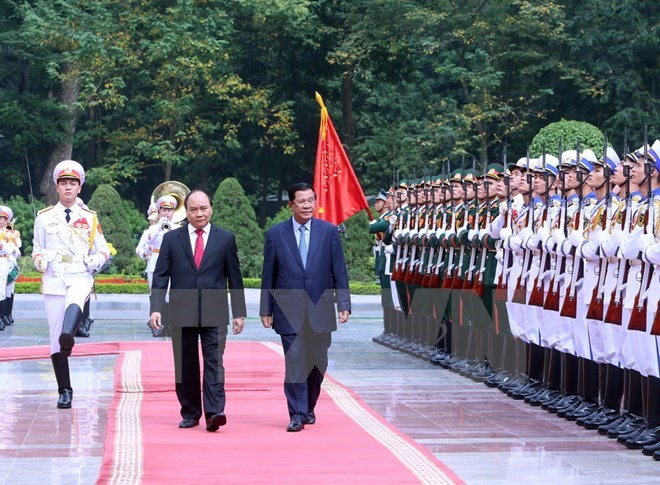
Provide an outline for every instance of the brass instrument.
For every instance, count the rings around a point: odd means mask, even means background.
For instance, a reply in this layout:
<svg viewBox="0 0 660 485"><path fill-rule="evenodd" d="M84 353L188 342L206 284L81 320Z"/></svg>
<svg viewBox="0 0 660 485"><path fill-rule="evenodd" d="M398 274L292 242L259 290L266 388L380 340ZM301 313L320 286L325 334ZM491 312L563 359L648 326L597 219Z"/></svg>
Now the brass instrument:
<svg viewBox="0 0 660 485"><path fill-rule="evenodd" d="M161 232L167 232L171 230L172 229L172 225L169 220L166 219L168 218L162 218L159 222L158 231Z"/></svg>
<svg viewBox="0 0 660 485"><path fill-rule="evenodd" d="M157 186L152 193L151 199L151 203L155 203L160 197L167 195L174 197L177 202L177 206L174 212L171 222L174 227L181 227L186 218L186 211L184 205L184 200L191 190L184 184L177 181L166 181ZM167 229L161 228L163 230L170 230L171 226Z"/></svg>

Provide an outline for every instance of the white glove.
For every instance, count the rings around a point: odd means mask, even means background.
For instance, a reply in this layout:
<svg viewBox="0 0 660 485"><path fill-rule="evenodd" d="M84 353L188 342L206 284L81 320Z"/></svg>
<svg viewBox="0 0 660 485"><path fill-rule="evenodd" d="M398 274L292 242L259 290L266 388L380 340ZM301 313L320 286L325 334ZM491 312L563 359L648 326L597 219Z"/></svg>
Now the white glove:
<svg viewBox="0 0 660 485"><path fill-rule="evenodd" d="M564 235L563 230L557 228L552 231L551 236L554 242L559 247L566 238Z"/></svg>
<svg viewBox="0 0 660 485"><path fill-rule="evenodd" d="M512 236L508 239L507 243L510 250L517 253L517 252L521 250L522 244L522 239L518 236Z"/></svg>
<svg viewBox="0 0 660 485"><path fill-rule="evenodd" d="M479 239L483 240L484 237L489 234L489 233L488 229L481 229L478 231L478 235Z"/></svg>
<svg viewBox="0 0 660 485"><path fill-rule="evenodd" d="M394 250L393 245L386 245L385 248L385 252L389 254L393 254L394 252Z"/></svg>
<svg viewBox="0 0 660 485"><path fill-rule="evenodd" d="M35 257L34 262L35 267L38 271L42 273L46 271L48 264L46 257L42 255L39 255Z"/></svg>
<svg viewBox="0 0 660 485"><path fill-rule="evenodd" d="M532 250L537 250L540 239L539 240L539 235L535 234L533 234L524 241L524 245L527 249Z"/></svg>
<svg viewBox="0 0 660 485"><path fill-rule="evenodd" d="M605 257L616 257L622 242L626 238L627 232L622 231L619 227L612 232L612 234L605 238L601 242L601 251Z"/></svg>
<svg viewBox="0 0 660 485"><path fill-rule="evenodd" d="M509 239L512 235L512 231L511 228L507 227L503 227L500 231L500 239L505 240Z"/></svg>
<svg viewBox="0 0 660 485"><path fill-rule="evenodd" d="M522 241L523 241L532 236L533 232L531 228L526 226L520 231L518 235Z"/></svg>
<svg viewBox="0 0 660 485"><path fill-rule="evenodd" d="M545 251L552 254L556 254L556 245L552 237L548 237L542 242L543 250Z"/></svg>
<svg viewBox="0 0 660 485"><path fill-rule="evenodd" d="M643 227L639 227L632 231L629 235L622 243L620 247L620 253L624 259L637 259L639 255L640 250L637 241L639 238L643 236Z"/></svg>
<svg viewBox="0 0 660 485"><path fill-rule="evenodd" d="M568 236L568 240L572 246L576 247L580 246L584 239L581 233L581 231L577 230L570 230Z"/></svg>
<svg viewBox="0 0 660 485"><path fill-rule="evenodd" d="M600 246L602 242L608 235L607 231L603 231L601 227L599 225L589 236L589 241L599 246Z"/></svg>
<svg viewBox="0 0 660 485"><path fill-rule="evenodd" d="M90 271L95 272L101 269L101 267L106 263L106 258L104 254L100 253L98 253L91 255L87 256L85 261L87 266Z"/></svg>
<svg viewBox="0 0 660 485"><path fill-rule="evenodd" d="M479 231L475 229L470 229L468 232L468 241L473 241L475 237L479 235Z"/></svg>

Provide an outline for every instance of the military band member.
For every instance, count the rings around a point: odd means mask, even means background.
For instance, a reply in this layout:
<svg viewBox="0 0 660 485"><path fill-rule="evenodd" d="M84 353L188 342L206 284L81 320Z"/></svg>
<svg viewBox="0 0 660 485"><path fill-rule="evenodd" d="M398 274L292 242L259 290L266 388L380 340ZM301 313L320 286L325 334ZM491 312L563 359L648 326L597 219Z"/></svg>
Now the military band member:
<svg viewBox="0 0 660 485"><path fill-rule="evenodd" d="M13 227L13 211L8 207L4 205L0 207L0 331L14 323L12 313L14 294L14 282L18 272L17 262L20 255L20 249L22 244L20 232Z"/></svg>
<svg viewBox="0 0 660 485"><path fill-rule="evenodd" d="M40 211L35 221L32 258L36 268L42 273L42 289L49 328L51 358L58 386L58 408L71 408L73 394L70 379L68 358L74 345L74 336L81 322L84 304L91 294L93 283L93 273L102 268L111 255L95 212L80 208L75 201L85 181L85 171L79 163L66 159L58 164L52 173L59 199L57 204Z"/></svg>

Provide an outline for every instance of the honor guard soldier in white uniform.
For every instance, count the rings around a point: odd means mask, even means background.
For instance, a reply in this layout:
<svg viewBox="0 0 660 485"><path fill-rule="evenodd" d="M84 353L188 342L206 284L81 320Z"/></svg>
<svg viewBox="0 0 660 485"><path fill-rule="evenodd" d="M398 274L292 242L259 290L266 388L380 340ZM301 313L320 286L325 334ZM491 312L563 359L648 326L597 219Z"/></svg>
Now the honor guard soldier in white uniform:
<svg viewBox="0 0 660 485"><path fill-rule="evenodd" d="M40 211L35 221L32 258L36 268L42 273L42 289L49 327L51 358L58 386L59 397L57 408L70 408L72 404L72 390L69 371L68 358L74 345L74 336L81 322L84 305L92 290L94 273L103 267L111 254L102 232L96 213L78 206L76 200L85 179L84 169L78 162L68 160L58 163L53 172L53 178L60 201L55 205Z"/></svg>
<svg viewBox="0 0 660 485"><path fill-rule="evenodd" d="M149 286L151 289L153 274L158 258L163 236L167 232L172 228L172 220L174 212L177 207L177 201L172 195L164 195L159 198L155 204L155 211L156 222L145 230L136 249L136 254L147 261L146 272ZM168 327L164 325L159 329L152 329L152 337L162 337L167 335ZM150 219L154 216L150 213L149 217Z"/></svg>
<svg viewBox="0 0 660 485"><path fill-rule="evenodd" d="M18 270L17 261L20 256L20 248L22 244L19 231L15 230L12 223L13 217L13 212L8 206L0 206L0 332L6 327L12 325L13 321L12 315L14 282L18 274Z"/></svg>

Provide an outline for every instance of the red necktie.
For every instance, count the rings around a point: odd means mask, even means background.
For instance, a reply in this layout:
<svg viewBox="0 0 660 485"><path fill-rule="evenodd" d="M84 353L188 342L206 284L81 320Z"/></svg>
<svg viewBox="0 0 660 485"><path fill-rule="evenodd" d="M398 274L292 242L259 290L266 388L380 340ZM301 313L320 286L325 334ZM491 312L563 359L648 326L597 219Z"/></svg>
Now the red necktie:
<svg viewBox="0 0 660 485"><path fill-rule="evenodd" d="M197 238L195 246L194 255L194 261L196 266L199 270L203 256L204 250L204 243L203 236L204 232L201 228L194 231L197 235Z"/></svg>

